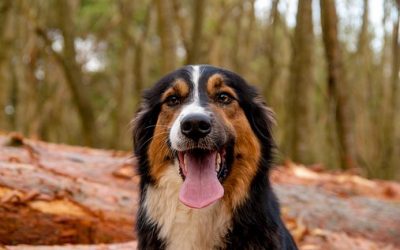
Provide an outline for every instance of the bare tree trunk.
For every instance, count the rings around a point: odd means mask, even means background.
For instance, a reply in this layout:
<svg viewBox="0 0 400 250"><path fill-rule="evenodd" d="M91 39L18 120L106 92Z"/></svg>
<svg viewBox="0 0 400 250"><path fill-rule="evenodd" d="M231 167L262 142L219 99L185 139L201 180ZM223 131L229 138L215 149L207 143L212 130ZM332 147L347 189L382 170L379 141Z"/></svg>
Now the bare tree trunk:
<svg viewBox="0 0 400 250"><path fill-rule="evenodd" d="M365 50L369 49L368 48L369 43L368 32L369 12L369 0L364 0L363 3L363 8L362 23L361 28L358 39L357 52L360 54L365 54Z"/></svg>
<svg viewBox="0 0 400 250"><path fill-rule="evenodd" d="M287 114L289 114L288 121L288 153L291 159L297 162L310 163L311 157L309 140L310 134L309 128L311 120L310 113L310 106L311 88L313 84L313 54L314 48L313 43L314 37L313 33L312 14L312 0L299 0L296 25L294 37L295 41L293 44L293 51L291 63L290 80L288 99Z"/></svg>
<svg viewBox="0 0 400 250"><path fill-rule="evenodd" d="M244 13L244 18L246 21L243 32L242 31L241 37L243 37L240 46L242 49L238 51L239 58L238 62L239 62L238 74L245 75L251 78L249 71L251 71L251 67L243 67L243 63L251 62L253 55L253 51L252 42L254 37L257 32L254 30L256 21L255 10L255 0L251 0L247 2L249 6Z"/></svg>
<svg viewBox="0 0 400 250"><path fill-rule="evenodd" d="M19 107L19 86L16 74L15 64L14 66L12 62L9 65L9 70L11 75L10 79L11 81L9 93L8 103L9 107L12 107L12 112L9 112L8 116L9 124L11 130L17 130L17 125L18 127L17 120L17 114Z"/></svg>
<svg viewBox="0 0 400 250"><path fill-rule="evenodd" d="M5 31L8 17L8 13L12 6L12 1L10 0L0 1L0 47L1 45L0 52L0 64L5 57L6 49L3 47L7 42L5 38Z"/></svg>
<svg viewBox="0 0 400 250"><path fill-rule="evenodd" d="M216 25L213 31L209 36L208 43L209 47L208 54L208 61L213 65L219 66L223 66L221 61L222 57L221 52L221 40L222 40L226 25L235 6L234 4L230 4L226 1L221 1L220 4L219 8L221 9L221 12L216 22L219 25Z"/></svg>
<svg viewBox="0 0 400 250"><path fill-rule="evenodd" d="M356 57L358 69L358 74L354 74L358 79L354 79L356 83L357 81L361 84L357 85L362 87L363 91L360 91L361 96L363 105L369 105L370 116L373 109L372 105L374 104L375 100L373 94L374 94L373 87L374 79L371 71L372 69L372 52L370 46L370 37L368 28L369 26L369 0L363 0L363 7L362 24L358 39L358 43Z"/></svg>
<svg viewBox="0 0 400 250"><path fill-rule="evenodd" d="M142 32L139 36L136 42L134 60L134 73L133 71L134 79L134 95L133 95L135 102L135 106L139 105L142 90L145 82L144 72L144 57L146 46L145 48L145 43L147 39L149 32L149 28L151 21L152 4L148 4L146 11L146 14L143 26L145 27Z"/></svg>
<svg viewBox="0 0 400 250"><path fill-rule="evenodd" d="M236 17L235 15L234 25L235 23L235 30L233 33L233 42L231 55L232 59L231 58L232 64L232 68L235 72L239 72L241 67L240 68L241 63L240 61L241 59L239 55L241 50L241 49L240 45L242 40L243 24L244 11L243 2L240 2L239 6L238 7L238 13Z"/></svg>
<svg viewBox="0 0 400 250"><path fill-rule="evenodd" d="M113 128L112 137L109 139L113 148L118 148L123 140L124 133L126 125L123 121L124 121L128 113L127 110L127 95L126 95L130 82L132 79L131 75L132 49L134 46L132 22L134 14L134 7L135 1L129 0L120 0L116 2L118 10L119 20L118 28L120 44L122 45L118 46L117 54L118 58L117 69L117 85L115 89L114 97L116 104L112 113L113 119Z"/></svg>
<svg viewBox="0 0 400 250"><path fill-rule="evenodd" d="M193 7L194 23L193 23L191 39L189 50L187 51L186 64L192 64L199 63L200 56L202 51L201 50L202 41L203 37L202 32L203 32L204 12L206 4L207 6L206 0L195 0Z"/></svg>
<svg viewBox="0 0 400 250"><path fill-rule="evenodd" d="M170 7L171 2L163 0L155 0L157 8L158 20L158 31L160 39L161 46L160 50L161 58L161 75L173 70L176 66L177 61L176 56L176 46L172 20L171 13L172 8Z"/></svg>
<svg viewBox="0 0 400 250"><path fill-rule="evenodd" d="M269 71L268 79L264 87L264 92L263 90L264 95L270 102L273 97L272 93L274 93L274 89L276 82L279 77L280 73L280 68L277 61L278 54L277 51L277 28L280 19L280 15L278 7L279 3L279 0L273 0L271 9L271 13L269 19L269 26L267 30L267 41L268 45L266 51L266 57L268 61Z"/></svg>
<svg viewBox="0 0 400 250"><path fill-rule="evenodd" d="M370 45L371 41L369 31L369 0L363 0L363 10L361 20L361 27L358 34L357 49L349 58L352 73L348 75L350 83L354 83L349 86L348 92L352 94L352 101L360 105L353 105L354 110L357 114L354 120L354 130L356 142L361 142L367 140L372 143L357 143L359 160L367 170L367 172L377 167L379 156L379 151L373 148L379 143L380 124L379 123L380 119L376 120L376 108L379 89L382 85L379 78L373 74L374 66L372 58L373 52Z"/></svg>
<svg viewBox="0 0 400 250"><path fill-rule="evenodd" d="M189 50L189 40L187 32L189 30L188 27L188 23L182 15L182 1L178 0L172 0L173 12L175 20L176 23L179 29L179 34L181 38L181 40L186 52Z"/></svg>
<svg viewBox="0 0 400 250"><path fill-rule="evenodd" d="M321 19L324 45L328 67L328 89L331 99L336 122L336 128L340 146L339 150L341 163L341 167L345 169L353 168L357 165L356 160L354 137L352 125L352 115L347 94L348 83L345 74L339 40L338 41L337 18L336 9L334 0L320 0L321 12Z"/></svg>
<svg viewBox="0 0 400 250"><path fill-rule="evenodd" d="M7 95L9 84L7 80L10 76L8 68L8 63L5 59L8 57L11 40L7 37L6 32L7 28L9 25L9 13L11 9L12 5L12 0L6 0L4 1L0 1L0 109L5 109L7 101ZM7 123L7 113L0 111L0 127L6 128Z"/></svg>
<svg viewBox="0 0 400 250"><path fill-rule="evenodd" d="M234 40L232 48L232 64L233 70L239 73L239 74L246 75L245 70L249 68L244 67L243 63L249 63L248 58L252 52L247 49L249 49L250 39L254 32L252 30L254 26L255 16L254 1L249 1L250 7L248 10L244 1L240 2L239 1L238 12L235 22Z"/></svg>
<svg viewBox="0 0 400 250"><path fill-rule="evenodd" d="M394 24L393 28L392 43L392 65L391 80L388 105L385 114L384 122L383 127L383 141L382 139L383 150L380 167L381 172L378 177L389 179L394 177L396 169L395 164L393 160L394 152L396 141L396 125L398 112L397 108L398 104L398 86L400 83L399 75L400 73L400 37L399 33L400 25L400 1L397 1L398 7L397 19Z"/></svg>
<svg viewBox="0 0 400 250"><path fill-rule="evenodd" d="M74 41L75 37L74 32L74 20L71 2L67 0L63 0L56 4L58 13L60 29L62 34L64 43L63 54L61 61L68 84L78 111L83 131L83 137L86 145L95 145L96 133L94 112L90 102L89 95L84 84L81 68L76 59L76 53Z"/></svg>
<svg viewBox="0 0 400 250"><path fill-rule="evenodd" d="M121 17L119 25L120 40L122 43L118 50L118 55L119 59L117 72L118 86L115 91L115 99L116 105L113 114L113 132L110 141L113 148L129 148L128 141L124 139L128 133L127 126L128 122L131 118L132 113L136 110L141 98L141 93L145 83L144 66L146 61L144 58L146 48L145 43L148 37L152 6L151 2L146 4L143 9L144 14L144 20L140 22L132 22L137 14L141 11L141 7L138 6L135 1L129 0L119 0L118 5L119 13Z"/></svg>
<svg viewBox="0 0 400 250"><path fill-rule="evenodd" d="M28 51L30 60L27 64L26 81L29 82L28 89L30 97L26 99L30 106L29 115L26 115L30 122L28 122L26 131L30 138L38 138L40 133L42 110L43 112L43 105L45 101L40 97L41 91L40 87L42 83L35 75L35 71L37 70L38 66L38 60L40 60L40 51L36 45L36 41L37 37L33 34L29 32L29 39L26 44L30 44L29 53Z"/></svg>

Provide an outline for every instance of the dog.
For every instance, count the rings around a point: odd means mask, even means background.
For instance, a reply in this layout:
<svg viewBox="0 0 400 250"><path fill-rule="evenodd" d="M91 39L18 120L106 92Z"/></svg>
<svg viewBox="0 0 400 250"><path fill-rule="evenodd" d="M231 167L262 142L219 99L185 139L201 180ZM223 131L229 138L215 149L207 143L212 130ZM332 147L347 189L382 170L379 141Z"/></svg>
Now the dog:
<svg viewBox="0 0 400 250"><path fill-rule="evenodd" d="M189 65L176 70L162 78L151 88L144 92L142 102L133 122L134 153L138 161L138 171L140 178L140 198L136 226L139 249L297 249L295 243L280 217L279 205L271 187L269 176L274 148L274 142L271 134L272 112L265 105L255 88L247 84L243 78L228 70L207 65Z"/></svg>

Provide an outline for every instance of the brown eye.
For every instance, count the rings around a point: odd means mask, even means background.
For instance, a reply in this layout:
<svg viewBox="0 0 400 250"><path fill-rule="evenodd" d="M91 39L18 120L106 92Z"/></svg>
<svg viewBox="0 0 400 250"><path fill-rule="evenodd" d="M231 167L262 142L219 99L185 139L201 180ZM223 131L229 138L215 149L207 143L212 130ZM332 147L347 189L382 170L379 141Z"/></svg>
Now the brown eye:
<svg viewBox="0 0 400 250"><path fill-rule="evenodd" d="M168 97L167 97L166 101L165 101L167 105L172 107L173 106L179 105L181 101L180 97L176 95L172 95Z"/></svg>
<svg viewBox="0 0 400 250"><path fill-rule="evenodd" d="M222 104L225 104L226 105L231 103L232 101L232 97L227 93L221 92L223 93L218 93L216 96L216 101Z"/></svg>

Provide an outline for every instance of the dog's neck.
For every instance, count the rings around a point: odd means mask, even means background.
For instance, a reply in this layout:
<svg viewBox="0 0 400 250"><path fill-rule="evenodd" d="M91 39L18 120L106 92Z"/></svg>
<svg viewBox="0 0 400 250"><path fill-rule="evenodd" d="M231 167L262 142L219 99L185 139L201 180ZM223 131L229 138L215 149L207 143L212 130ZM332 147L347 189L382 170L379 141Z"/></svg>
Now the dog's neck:
<svg viewBox="0 0 400 250"><path fill-rule="evenodd" d="M187 207L180 202L178 198L182 180L178 173L178 166L170 166L163 176L160 179L156 186L147 186L146 195L144 201L144 206L151 223L156 224L159 229L159 238L165 240L167 249L211 249L223 247L225 243L223 240L231 225L232 216L230 211L221 200L203 209L192 209Z"/></svg>

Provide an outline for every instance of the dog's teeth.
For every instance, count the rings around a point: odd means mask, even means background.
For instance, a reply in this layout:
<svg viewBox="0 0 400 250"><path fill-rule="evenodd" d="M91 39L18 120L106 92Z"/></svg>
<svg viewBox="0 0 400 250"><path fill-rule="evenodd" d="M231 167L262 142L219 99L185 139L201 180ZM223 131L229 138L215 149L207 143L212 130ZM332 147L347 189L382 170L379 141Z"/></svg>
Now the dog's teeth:
<svg viewBox="0 0 400 250"><path fill-rule="evenodd" d="M187 174L187 170L186 163L187 154L184 154L183 161L183 165L182 163L183 167L183 170L185 174Z"/></svg>
<svg viewBox="0 0 400 250"><path fill-rule="evenodd" d="M221 163L221 157L219 153L217 154L216 165L216 172L219 172Z"/></svg>

